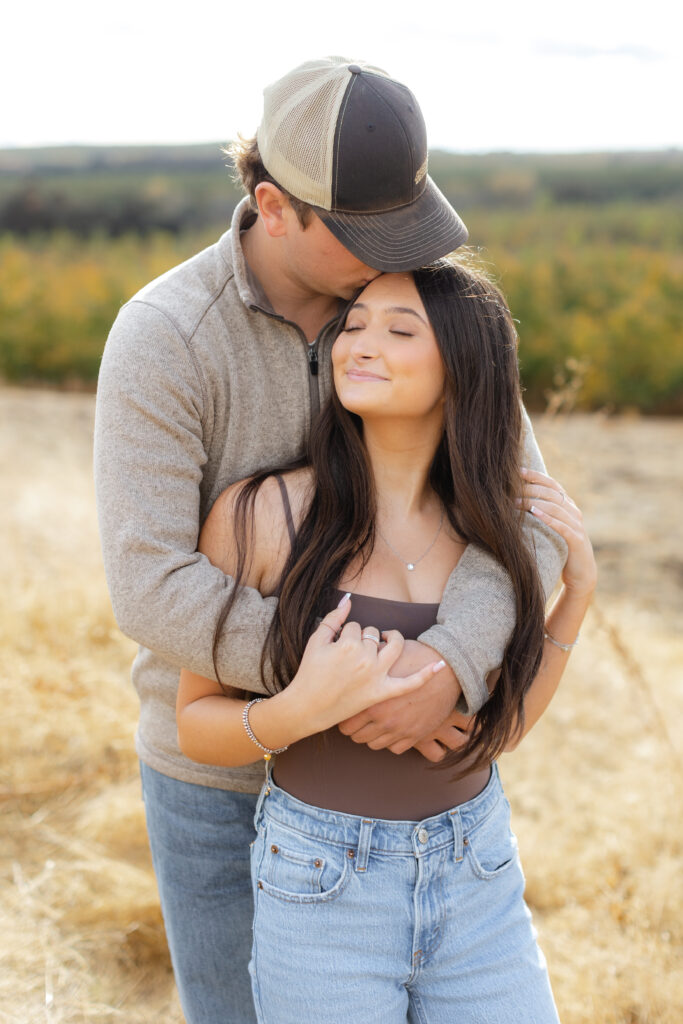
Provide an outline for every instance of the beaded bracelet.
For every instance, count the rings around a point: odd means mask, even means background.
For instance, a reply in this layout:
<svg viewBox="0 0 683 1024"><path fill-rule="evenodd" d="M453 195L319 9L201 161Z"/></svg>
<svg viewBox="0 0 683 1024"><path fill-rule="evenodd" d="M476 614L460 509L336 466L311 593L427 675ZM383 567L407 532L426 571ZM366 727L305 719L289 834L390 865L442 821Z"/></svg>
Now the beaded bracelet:
<svg viewBox="0 0 683 1024"><path fill-rule="evenodd" d="M569 651L578 644L580 634L578 634L574 642L567 644L561 642L556 639L546 630L544 633L544 639L548 640L553 644L565 652Z"/></svg>
<svg viewBox="0 0 683 1024"><path fill-rule="evenodd" d="M255 704L262 702L264 698L256 698L248 702L243 709L242 716L242 721L246 732L250 740L258 747L264 751L264 760L269 761L272 755L284 752L288 749L288 745L277 749L271 749L263 745L255 736L250 726L248 717L250 708Z"/></svg>

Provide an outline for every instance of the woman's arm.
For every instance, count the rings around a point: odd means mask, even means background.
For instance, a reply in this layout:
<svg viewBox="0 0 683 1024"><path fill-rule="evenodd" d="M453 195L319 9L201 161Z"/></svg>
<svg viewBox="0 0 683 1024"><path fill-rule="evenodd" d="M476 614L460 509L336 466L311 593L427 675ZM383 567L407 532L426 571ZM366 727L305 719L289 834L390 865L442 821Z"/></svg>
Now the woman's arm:
<svg viewBox="0 0 683 1024"><path fill-rule="evenodd" d="M595 589L597 577L596 565L590 541L584 529L582 513L557 481L543 473L525 470L523 492L518 504L553 530L567 543L569 554L562 573L562 588L546 619L546 635L541 666L524 699L525 722L521 732L514 731L505 750L512 751L542 716L557 690L571 652L571 645L565 650L557 644L574 645ZM471 717L454 712L430 740L420 746L420 751L431 760L439 761L445 750L457 749L464 741ZM487 681L490 692L494 688L499 672L490 673Z"/></svg>
<svg viewBox="0 0 683 1024"><path fill-rule="evenodd" d="M396 630L383 634L386 642L380 650L376 642L363 638L360 625L354 622L344 623L352 603L347 595L338 608L326 615L307 643L299 670L285 689L249 709L249 726L262 745L272 750L287 746L306 736L323 731L385 697L401 696L420 687L444 666L443 662L432 664L405 678L390 678L389 671L402 649L403 639ZM254 762L263 756L263 750L249 739L242 716L247 702L222 692L214 681L183 671L178 692L177 715L179 746L185 755L196 761L225 766L236 766Z"/></svg>
<svg viewBox="0 0 683 1024"><path fill-rule="evenodd" d="M524 470L525 483L519 504L561 536L567 543L569 554L562 573L562 588L546 619L545 639L541 666L525 698L524 705L525 719L523 729L512 734L507 750L513 750L546 710L558 687L588 608L592 600L597 581L597 569L591 543L585 530L581 511L557 481L542 473Z"/></svg>
<svg viewBox="0 0 683 1024"><path fill-rule="evenodd" d="M265 747L276 749L323 730L385 698L412 692L441 670L443 663L431 664L405 678L390 678L388 673L403 648L403 639L397 631L388 632L381 652L373 640L363 640L359 624L345 621L352 605L349 599L325 617L308 642L299 670L286 689L249 709L249 724L255 736ZM264 752L249 739L242 717L247 702L227 686L225 691L213 680L183 669L180 676L176 708L179 747L186 756L199 762L234 767L261 759ZM290 548L280 493L275 480L267 480L257 493L254 509L254 524L244 583L268 593L275 587ZM211 562L230 575L236 571L238 553L234 527L235 504L242 485L237 483L221 495L212 509L200 536L200 549Z"/></svg>

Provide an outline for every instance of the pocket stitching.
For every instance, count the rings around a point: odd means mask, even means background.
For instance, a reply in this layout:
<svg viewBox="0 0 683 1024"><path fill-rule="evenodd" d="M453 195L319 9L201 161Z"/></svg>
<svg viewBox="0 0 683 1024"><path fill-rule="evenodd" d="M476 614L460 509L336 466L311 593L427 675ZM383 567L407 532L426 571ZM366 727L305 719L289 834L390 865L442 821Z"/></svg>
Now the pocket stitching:
<svg viewBox="0 0 683 1024"><path fill-rule="evenodd" d="M259 890L267 893L275 898L285 902L300 903L312 903L329 902L337 898L346 887L350 878L348 867L348 863L344 862L341 876L335 885L330 889L320 893L302 894L291 893L278 888L263 878L257 878L257 885Z"/></svg>
<svg viewBox="0 0 683 1024"><path fill-rule="evenodd" d="M489 870L483 867L478 858L475 849L475 845L472 841L477 834L498 808L500 801L496 801L487 814L474 823L473 827L467 834L468 841L466 848L470 856L472 869L476 876L485 881L492 880L507 871L518 859L517 840L510 826L510 804L502 793L499 800L503 800L507 815L507 824L508 840L513 849L511 855L508 860L504 861L493 870Z"/></svg>

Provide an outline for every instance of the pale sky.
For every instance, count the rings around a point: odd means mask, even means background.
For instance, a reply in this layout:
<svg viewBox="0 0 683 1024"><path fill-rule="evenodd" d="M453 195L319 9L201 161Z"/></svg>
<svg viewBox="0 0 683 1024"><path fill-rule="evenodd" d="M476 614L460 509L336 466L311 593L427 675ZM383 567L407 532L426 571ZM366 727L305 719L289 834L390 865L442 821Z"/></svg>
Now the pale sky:
<svg viewBox="0 0 683 1024"><path fill-rule="evenodd" d="M406 83L416 95L427 121L429 145L464 152L499 150L534 151L581 151L682 147L683 8L669 0L573 0L568 4L535 0L392 0L346 0L338 5L319 0L242 3L164 0L120 0L105 6L91 0L28 0L5 5L1 21L3 40L0 73L0 146L88 143L226 142L239 131L251 134L259 122L263 86L306 59L334 54L369 60Z"/></svg>

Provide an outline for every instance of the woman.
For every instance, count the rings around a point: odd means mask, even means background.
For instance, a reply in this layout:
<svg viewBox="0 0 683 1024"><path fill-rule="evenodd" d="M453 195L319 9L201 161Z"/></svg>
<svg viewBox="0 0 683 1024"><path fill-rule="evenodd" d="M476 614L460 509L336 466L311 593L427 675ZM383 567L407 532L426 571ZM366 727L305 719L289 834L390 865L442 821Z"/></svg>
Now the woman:
<svg viewBox="0 0 683 1024"><path fill-rule="evenodd" d="M484 278L456 262L445 262L412 274L383 275L367 286L350 309L332 352L335 391L311 443L310 466L234 485L219 498L202 532L200 547L222 570L280 600L267 651L274 670L271 699L251 701L210 680L183 671L178 696L179 742L186 756L212 764L237 765L278 754L258 804L252 866L256 904L251 968L257 1016L267 1024L310 1021L518 1022L546 1024L557 1019L546 971L523 899L524 882L494 759L522 736L544 710L557 685L595 586L595 565L577 508L551 478L520 470L521 420L515 329L502 297ZM413 671L411 641L434 622L442 592L467 543L480 544L506 568L517 600L517 622L489 700L465 730L457 715L433 739L445 752L437 768L415 750L398 755L365 746L353 717L370 706L423 685L443 661ZM570 550L562 592L545 624L541 591L521 527L526 513L537 515L566 539Z"/></svg>

